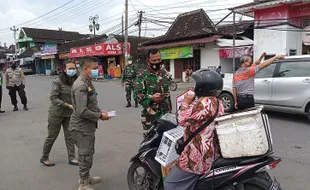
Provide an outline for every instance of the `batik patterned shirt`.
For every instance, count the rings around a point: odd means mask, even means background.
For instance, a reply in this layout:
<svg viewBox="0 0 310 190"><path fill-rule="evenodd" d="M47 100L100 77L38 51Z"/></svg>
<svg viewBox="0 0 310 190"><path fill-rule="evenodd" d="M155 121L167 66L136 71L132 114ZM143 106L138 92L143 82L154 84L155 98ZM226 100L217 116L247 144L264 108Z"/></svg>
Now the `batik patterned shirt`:
<svg viewBox="0 0 310 190"><path fill-rule="evenodd" d="M181 170L192 173L200 174L204 174L209 171L211 167L214 160L218 158L219 154L219 146L218 146L214 131L215 130L214 121L208 126L194 138L191 141L185 148L177 161L177 165ZM207 97L200 100L195 100L190 106L182 103L183 109L179 111L178 117L179 125L185 128L184 141L188 138L190 134L196 130L206 122L216 113L217 105L217 99L214 97ZM223 115L224 113L224 108L220 100L219 105L218 116Z"/></svg>

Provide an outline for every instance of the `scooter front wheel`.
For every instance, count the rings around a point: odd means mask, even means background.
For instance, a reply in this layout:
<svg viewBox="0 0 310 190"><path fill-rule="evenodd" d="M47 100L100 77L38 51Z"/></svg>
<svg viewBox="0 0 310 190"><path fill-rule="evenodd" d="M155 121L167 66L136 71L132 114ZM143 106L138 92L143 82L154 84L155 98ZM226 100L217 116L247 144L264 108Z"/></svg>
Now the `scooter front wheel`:
<svg viewBox="0 0 310 190"><path fill-rule="evenodd" d="M159 179L157 179L155 175L143 164L140 162L133 162L130 166L127 173L127 182L129 190L157 190L158 188L158 183Z"/></svg>

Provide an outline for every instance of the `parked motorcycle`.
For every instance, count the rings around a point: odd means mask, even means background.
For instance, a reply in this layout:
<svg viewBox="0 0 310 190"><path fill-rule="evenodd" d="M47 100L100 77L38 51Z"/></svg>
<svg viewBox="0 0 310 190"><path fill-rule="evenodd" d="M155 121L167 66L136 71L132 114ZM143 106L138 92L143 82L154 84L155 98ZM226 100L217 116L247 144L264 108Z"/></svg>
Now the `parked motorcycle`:
<svg viewBox="0 0 310 190"><path fill-rule="evenodd" d="M274 152L270 152L267 154L262 156L245 158L236 158L232 159L218 158L213 164L212 168L208 173L201 175L196 185L195 190L204 190L208 189L217 190L281 190L280 184L276 180L271 178L267 172L276 167L279 162L281 162L281 158L271 156ZM177 124L170 118L176 117L172 114L167 114L155 122L154 125L145 136L140 145L140 148L137 154L130 160L132 163L128 169L127 180L129 190L164 190L162 177L161 166L155 159L156 153L161 141L164 132L177 127Z"/></svg>
<svg viewBox="0 0 310 190"><path fill-rule="evenodd" d="M169 86L171 91L176 91L177 89L177 83L173 80L171 76L169 78Z"/></svg>

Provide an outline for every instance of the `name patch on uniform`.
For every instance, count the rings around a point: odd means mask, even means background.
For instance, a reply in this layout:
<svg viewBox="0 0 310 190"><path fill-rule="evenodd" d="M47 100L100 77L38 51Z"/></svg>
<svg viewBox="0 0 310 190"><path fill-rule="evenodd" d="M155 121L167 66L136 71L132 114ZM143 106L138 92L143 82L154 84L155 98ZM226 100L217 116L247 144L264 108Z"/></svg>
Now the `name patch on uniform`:
<svg viewBox="0 0 310 190"><path fill-rule="evenodd" d="M53 90L56 90L57 89L57 85L55 84L52 85Z"/></svg>
<svg viewBox="0 0 310 190"><path fill-rule="evenodd" d="M86 102L87 100L87 93L85 92L81 92L81 98L83 102Z"/></svg>

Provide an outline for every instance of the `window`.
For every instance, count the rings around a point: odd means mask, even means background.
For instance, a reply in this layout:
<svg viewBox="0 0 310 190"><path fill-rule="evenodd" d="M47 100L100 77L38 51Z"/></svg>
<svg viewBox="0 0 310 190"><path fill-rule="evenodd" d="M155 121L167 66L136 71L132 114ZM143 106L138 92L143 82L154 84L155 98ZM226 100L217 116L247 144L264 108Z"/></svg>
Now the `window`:
<svg viewBox="0 0 310 190"><path fill-rule="evenodd" d="M278 73L277 73L276 77L310 77L310 72L309 74L310 68L310 62L284 62L280 64L282 65L281 66Z"/></svg>
<svg viewBox="0 0 310 190"><path fill-rule="evenodd" d="M297 51L296 49L290 49L289 51L289 55L292 56L296 55Z"/></svg>
<svg viewBox="0 0 310 190"><path fill-rule="evenodd" d="M273 64L268 67L261 70L256 73L255 78L269 78L273 77L274 70L276 66L276 64Z"/></svg>
<svg viewBox="0 0 310 190"><path fill-rule="evenodd" d="M165 68L169 73L170 71L170 60L162 60L162 64L166 65L165 66Z"/></svg>
<svg viewBox="0 0 310 190"><path fill-rule="evenodd" d="M200 50L193 50L193 56L192 58L182 59L183 61L183 71L184 71L189 67L191 67L193 71L199 70L200 68Z"/></svg>

